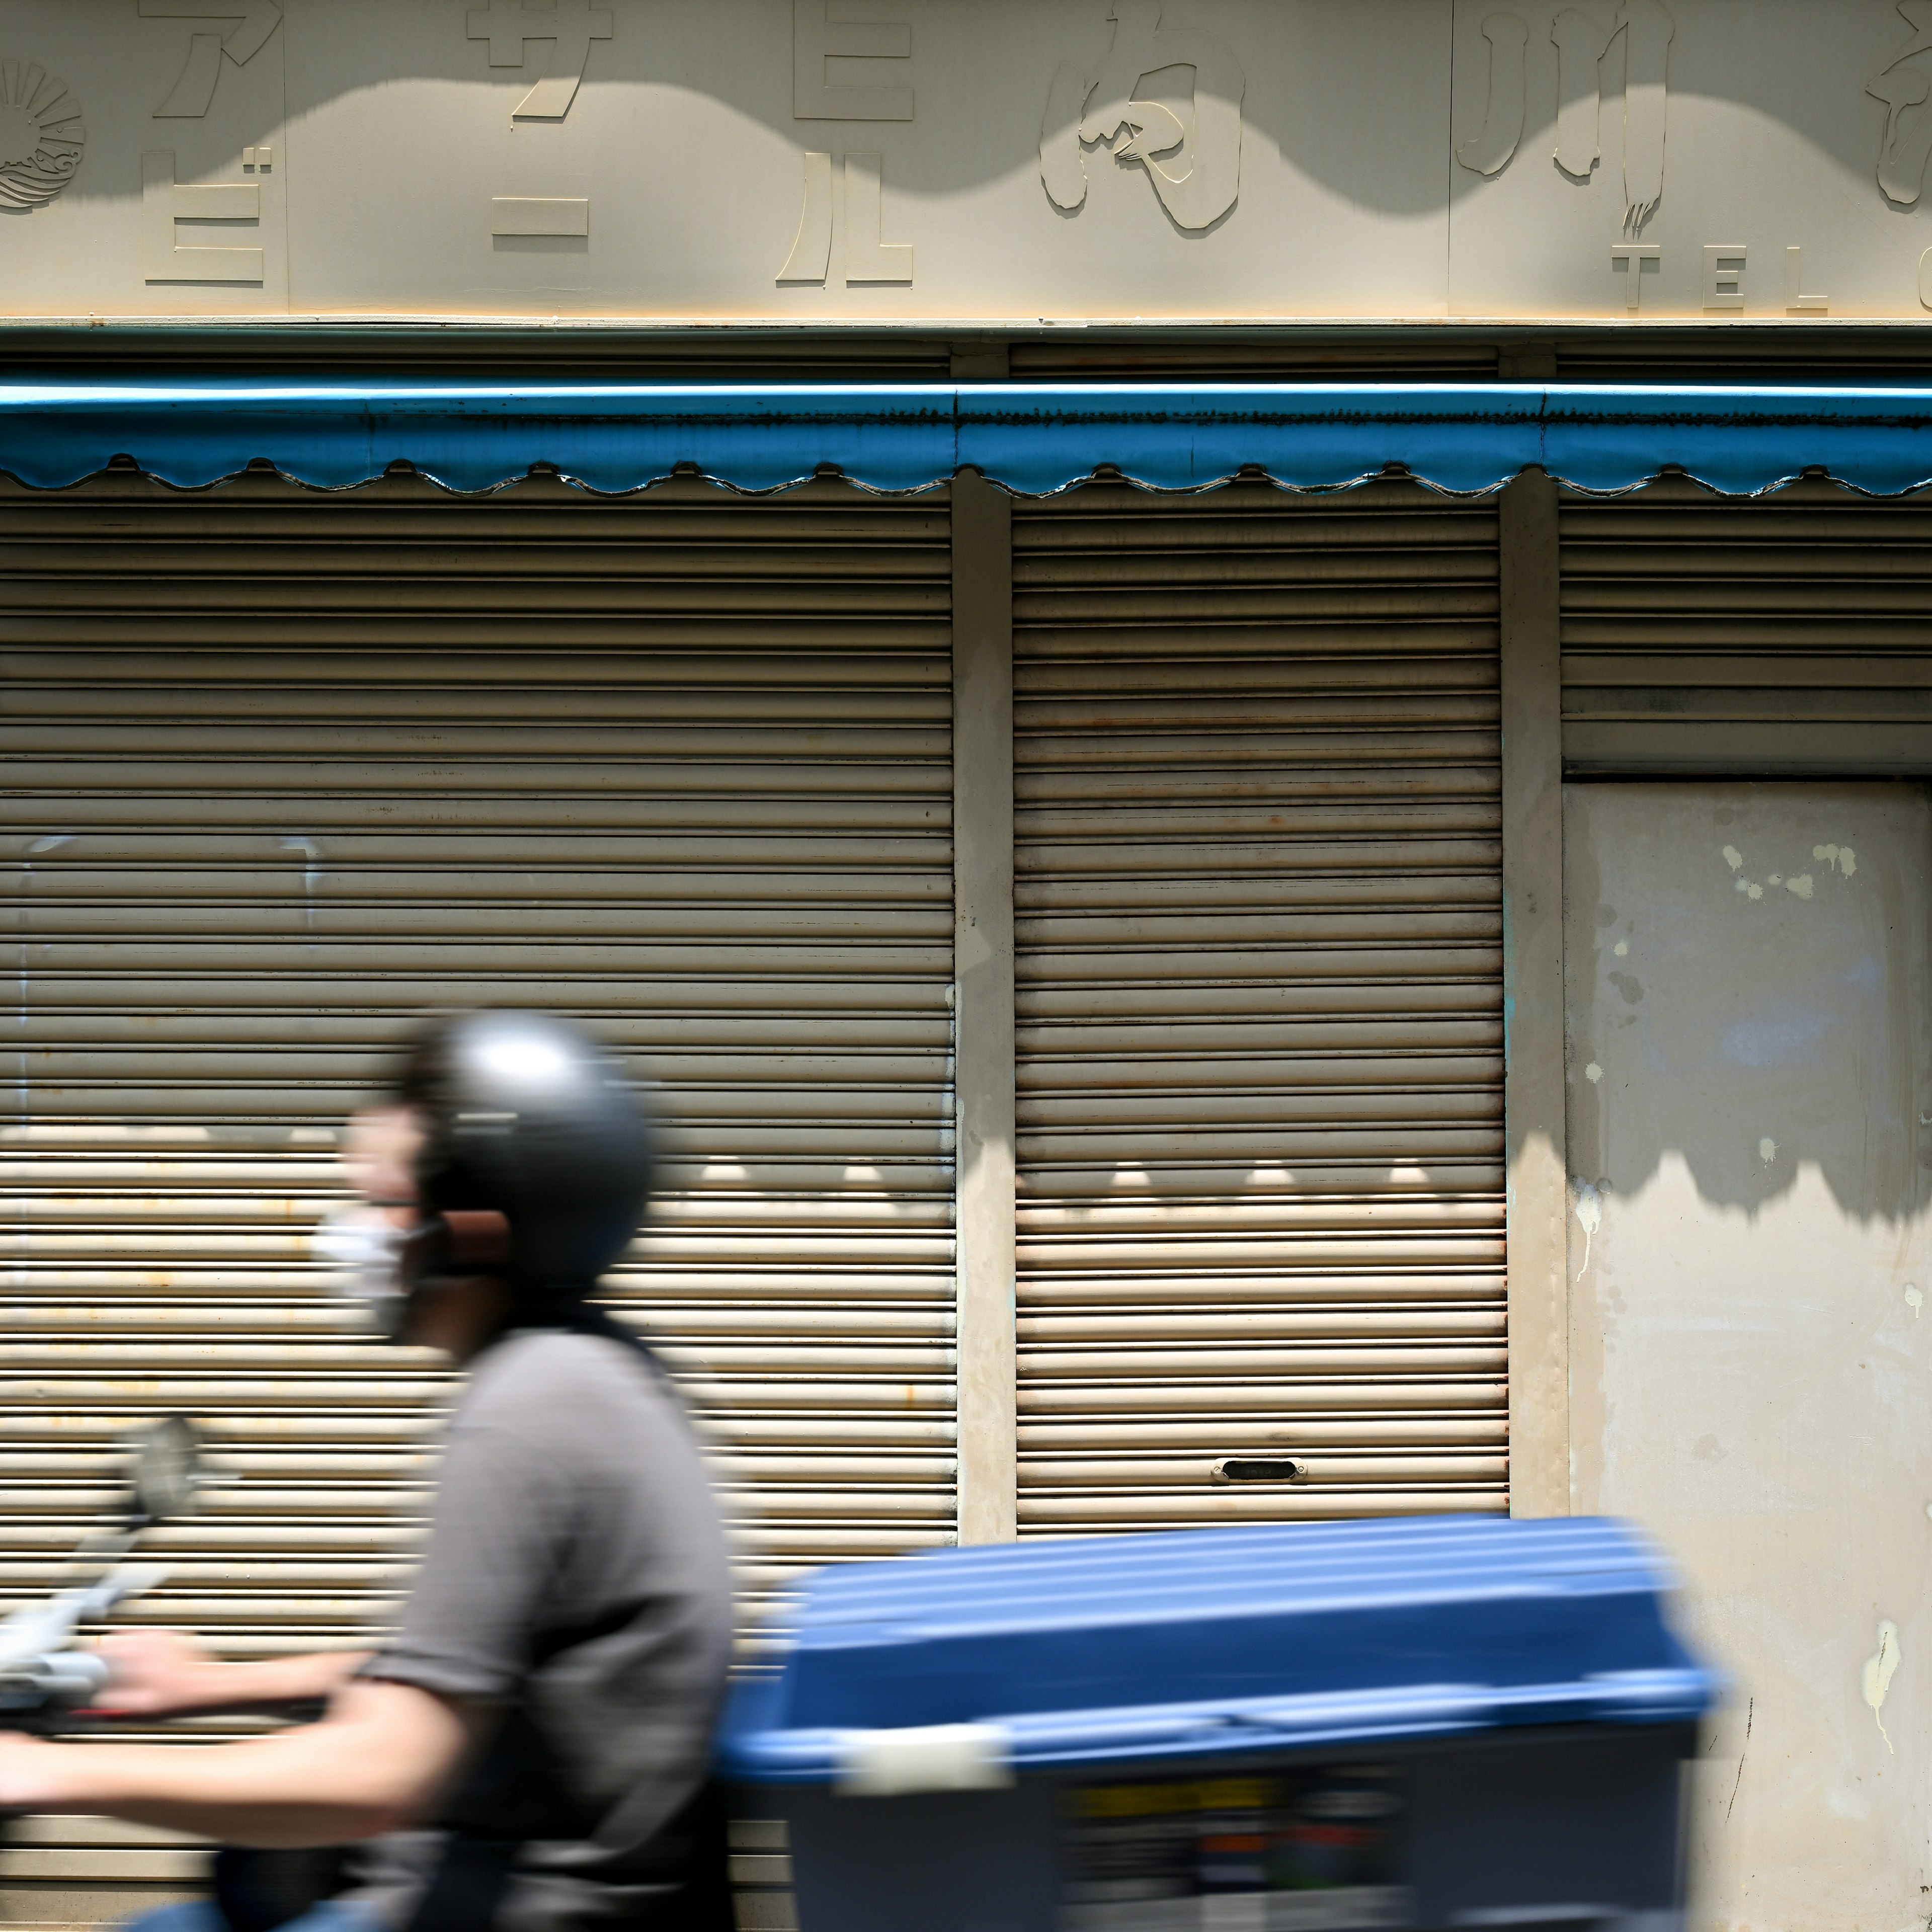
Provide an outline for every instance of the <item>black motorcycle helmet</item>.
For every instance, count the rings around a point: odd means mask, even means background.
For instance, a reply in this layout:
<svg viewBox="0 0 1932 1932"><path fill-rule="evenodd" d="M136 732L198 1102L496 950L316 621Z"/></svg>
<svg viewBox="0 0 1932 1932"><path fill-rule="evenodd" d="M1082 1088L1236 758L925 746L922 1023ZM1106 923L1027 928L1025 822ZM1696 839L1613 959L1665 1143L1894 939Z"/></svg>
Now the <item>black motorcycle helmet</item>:
<svg viewBox="0 0 1932 1932"><path fill-rule="evenodd" d="M650 1132L640 1098L613 1057L574 1027L550 1016L517 1011L484 1011L436 1021L412 1044L394 1087L396 1100L418 1110L426 1133L415 1163L417 1198L425 1224L405 1270L414 1289L454 1274L489 1273L506 1281L518 1318L579 1304L633 1238L644 1218L653 1178Z"/></svg>

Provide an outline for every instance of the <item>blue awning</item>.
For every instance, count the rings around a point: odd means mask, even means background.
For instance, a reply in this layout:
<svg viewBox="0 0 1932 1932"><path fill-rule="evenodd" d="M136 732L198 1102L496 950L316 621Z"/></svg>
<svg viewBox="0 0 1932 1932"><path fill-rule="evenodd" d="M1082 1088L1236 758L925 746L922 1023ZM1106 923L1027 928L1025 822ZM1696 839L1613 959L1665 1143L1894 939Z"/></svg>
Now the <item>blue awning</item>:
<svg viewBox="0 0 1932 1932"><path fill-rule="evenodd" d="M1870 494L1894 494L1932 482L1932 391L1496 385L628 386L232 378L0 383L0 470L37 488L70 485L122 456L172 485L205 486L262 460L298 482L329 488L354 486L402 463L454 490L487 491L545 466L599 492L631 490L682 470L749 491L778 489L829 468L877 492L917 491L970 466L1018 494L1048 494L1107 467L1154 489L1198 490L1246 471L1298 489L1340 488L1396 468L1450 493L1489 491L1531 466L1591 491L1620 491L1673 469L1727 494L1756 494L1816 470Z"/></svg>

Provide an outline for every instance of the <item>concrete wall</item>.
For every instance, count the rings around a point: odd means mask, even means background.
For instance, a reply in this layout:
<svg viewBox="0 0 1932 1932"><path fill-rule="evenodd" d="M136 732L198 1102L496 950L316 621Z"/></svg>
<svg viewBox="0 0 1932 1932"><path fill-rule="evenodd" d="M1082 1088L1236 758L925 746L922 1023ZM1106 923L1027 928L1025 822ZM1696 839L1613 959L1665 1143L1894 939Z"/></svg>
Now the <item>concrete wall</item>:
<svg viewBox="0 0 1932 1932"><path fill-rule="evenodd" d="M1932 55L1888 0L1549 0L1500 12L1487 0L10 0L0 22L0 316L426 315L844 321L1342 318L1748 319L1803 328L1826 316L1924 319Z"/></svg>
<svg viewBox="0 0 1932 1932"><path fill-rule="evenodd" d="M1735 1696L1712 1731L1693 1785L1699 1916L1713 1925L1870 1932L1922 1925L1932 1910L1932 1246L1927 1234L1928 886L1932 808L1912 787L1708 784L1575 786L1565 790L1574 1505L1649 1525L1682 1566L1693 1632L1736 1677Z"/></svg>

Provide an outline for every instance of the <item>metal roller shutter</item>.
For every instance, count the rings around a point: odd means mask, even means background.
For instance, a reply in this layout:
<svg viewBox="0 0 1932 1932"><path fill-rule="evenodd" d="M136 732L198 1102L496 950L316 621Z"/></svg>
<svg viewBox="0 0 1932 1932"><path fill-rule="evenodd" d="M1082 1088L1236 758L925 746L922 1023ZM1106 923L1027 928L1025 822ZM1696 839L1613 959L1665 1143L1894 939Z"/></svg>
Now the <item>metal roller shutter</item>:
<svg viewBox="0 0 1932 1932"><path fill-rule="evenodd" d="M1301 499L1256 484L1177 500L1102 483L1016 512L1015 688L1020 1203L1020 1519L1024 1534L1506 1505L1496 516L1492 502L1460 505L1396 484Z"/></svg>
<svg viewBox="0 0 1932 1932"><path fill-rule="evenodd" d="M1707 322L1684 327L1648 322L1636 329L1588 328L1556 338L1546 344L1551 364L1547 379L1568 385L1775 387L1922 387L1932 376L1932 356L1918 329L1874 329L1855 322L1846 328L1808 324L1798 332L1781 323L1754 332L1732 325L1714 329Z"/></svg>
<svg viewBox="0 0 1932 1932"><path fill-rule="evenodd" d="M332 496L256 474L196 494L113 472L69 492L0 492L8 1054L0 1063L8 1298L0 1420L0 1581L11 1594L45 1588L100 1498L116 1436L136 1420L177 1408L203 1418L228 1474L196 1520L152 1539L174 1576L136 1615L207 1631L232 1654L351 1642L390 1600L424 1483L425 1411L447 1384L432 1364L343 1330L310 1252L310 1230L332 1196L336 1131L423 1008L483 1002L540 1004L588 1018L656 1077L674 1130L655 1232L614 1283L680 1372L716 1447L753 1612L805 1566L952 1540L950 549L945 500L886 503L826 483L752 502L694 484L601 500L544 478L469 501L406 476ZM135 1847L154 1834L44 1820L0 1861L22 1917L82 1916L58 1895L82 1881L152 1887L182 1876L184 1854ZM47 1888L44 1910L20 1910L23 1880Z"/></svg>
<svg viewBox="0 0 1932 1932"><path fill-rule="evenodd" d="M1617 500L1566 496L1560 506L1564 758L1571 772L1912 776L1932 773L1932 656L1924 619L1932 593L1932 499L1875 501L1822 480L1808 480L1761 500L1718 498L1686 479L1667 479Z"/></svg>
<svg viewBox="0 0 1932 1932"><path fill-rule="evenodd" d="M701 326L687 334L662 328L556 328L544 322L523 328L445 320L424 326L398 320L366 334L355 327L233 331L148 322L125 329L106 322L78 338L68 326L10 317L3 352L14 370L83 372L96 380L117 375L146 380L185 374L389 379L426 376L530 387L561 382L632 384L947 382L952 374L952 349L947 340L840 332L827 338L750 334Z"/></svg>
<svg viewBox="0 0 1932 1932"><path fill-rule="evenodd" d="M1298 334L1290 340L1264 332L1248 338L1218 329L1212 339L1151 337L1138 326L1127 336L1110 338L1098 328L1011 344L1010 374L1014 381L1307 382L1481 382L1496 380L1498 352L1492 343L1432 338L1426 343L1382 344L1354 336L1326 339Z"/></svg>

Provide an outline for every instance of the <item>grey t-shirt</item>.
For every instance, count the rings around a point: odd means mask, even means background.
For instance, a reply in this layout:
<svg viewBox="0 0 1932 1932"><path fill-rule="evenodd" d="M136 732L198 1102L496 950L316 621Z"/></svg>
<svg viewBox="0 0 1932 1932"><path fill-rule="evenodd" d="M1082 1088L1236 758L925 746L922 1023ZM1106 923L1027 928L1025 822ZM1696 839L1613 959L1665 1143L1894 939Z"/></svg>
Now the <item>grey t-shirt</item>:
<svg viewBox="0 0 1932 1932"><path fill-rule="evenodd" d="M498 1728L453 1791L436 1828L385 1838L366 1853L357 1898L399 1932L413 1921L431 1885L450 1886L452 1862L466 1861L472 1876L457 1893L470 1924L478 1898L496 1899L494 1932L575 1932L645 1923L680 1875L681 1814L705 1780L730 1648L731 1586L724 1535L699 1452L676 1398L649 1360L622 1342L593 1334L545 1329L513 1331L480 1357L451 1423L428 1544L398 1632L363 1672L497 1709ZM475 1891L478 1865L508 1876Z"/></svg>

